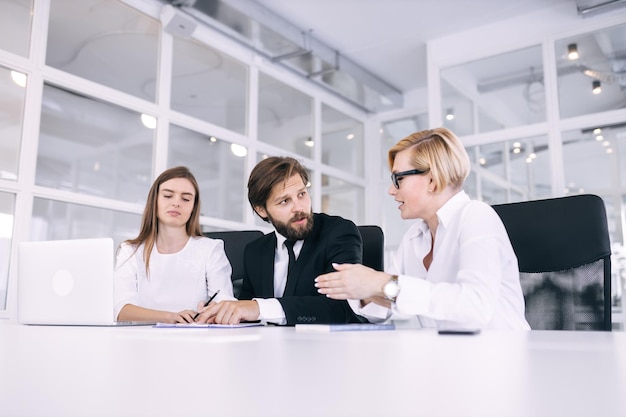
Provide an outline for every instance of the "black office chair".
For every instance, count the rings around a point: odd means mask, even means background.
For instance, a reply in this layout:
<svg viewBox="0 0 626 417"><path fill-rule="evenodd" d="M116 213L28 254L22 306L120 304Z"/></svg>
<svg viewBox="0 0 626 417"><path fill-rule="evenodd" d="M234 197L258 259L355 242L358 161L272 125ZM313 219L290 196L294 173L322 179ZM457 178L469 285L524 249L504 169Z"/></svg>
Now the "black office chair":
<svg viewBox="0 0 626 417"><path fill-rule="evenodd" d="M361 235L363 243L363 256L362 261L363 265L367 266L379 271L384 271L384 235L382 230L379 226L371 225L364 225L362 226L357 226Z"/></svg>
<svg viewBox="0 0 626 417"><path fill-rule="evenodd" d="M520 279L526 304L526 317L533 330L611 330L611 252L605 207L601 198L594 195L577 195L565 197L496 205L492 206L503 221L519 263Z"/></svg>
<svg viewBox="0 0 626 417"><path fill-rule="evenodd" d="M232 274L231 278L233 285L233 291L236 298L238 298L241 291L244 273L243 264L244 250L246 245L250 242L264 235L260 230L245 230L243 231L231 231L205 232L204 235L209 238L220 239L224 241L224 248L232 268Z"/></svg>

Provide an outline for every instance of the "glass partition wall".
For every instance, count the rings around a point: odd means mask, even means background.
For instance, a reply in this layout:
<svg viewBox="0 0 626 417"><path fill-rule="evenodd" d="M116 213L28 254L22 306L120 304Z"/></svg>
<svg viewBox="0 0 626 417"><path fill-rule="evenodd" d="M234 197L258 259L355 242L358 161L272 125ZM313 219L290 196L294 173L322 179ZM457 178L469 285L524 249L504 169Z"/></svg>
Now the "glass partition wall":
<svg viewBox="0 0 626 417"><path fill-rule="evenodd" d="M460 135L488 132L546 121L545 92L543 77L542 48L538 45L446 68L441 70L442 85L441 89L443 125Z"/></svg>
<svg viewBox="0 0 626 417"><path fill-rule="evenodd" d="M161 22L162 1L84 0L14 0L0 4L0 131L0 317L9 315L15 289L17 249L19 241L104 237L112 237L116 244L137 235L147 193L155 177L168 167L187 165L199 181L201 200L201 222L204 230L253 229L271 230L267 224L255 218L247 202L247 175L259 159L272 155L289 155L301 160L310 171L310 186L314 210L347 217L357 223L365 222L368 210L363 201L366 187L364 167L365 134L363 125L367 115L332 95L267 62L258 59L250 51L200 24L191 34L183 34Z"/></svg>

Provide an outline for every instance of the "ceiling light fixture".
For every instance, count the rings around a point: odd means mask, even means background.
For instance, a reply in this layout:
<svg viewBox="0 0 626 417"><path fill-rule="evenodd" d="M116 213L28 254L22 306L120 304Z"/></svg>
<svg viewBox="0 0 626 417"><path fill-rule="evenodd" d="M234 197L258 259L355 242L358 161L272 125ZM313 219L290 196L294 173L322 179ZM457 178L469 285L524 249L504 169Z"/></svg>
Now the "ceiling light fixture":
<svg viewBox="0 0 626 417"><path fill-rule="evenodd" d="M26 85L27 78L26 74L11 70L11 77L14 83L20 87L25 87Z"/></svg>
<svg viewBox="0 0 626 417"><path fill-rule="evenodd" d="M247 154L247 150L248 149L243 146L238 144L232 143L230 147L233 154L238 157L245 157Z"/></svg>
<svg viewBox="0 0 626 417"><path fill-rule="evenodd" d="M449 121L453 120L455 117L454 112L455 111L451 108L447 110L445 115L445 119Z"/></svg>
<svg viewBox="0 0 626 417"><path fill-rule="evenodd" d="M311 137L309 137L305 140L304 144L309 147L313 147L314 146L314 142Z"/></svg>
<svg viewBox="0 0 626 417"><path fill-rule="evenodd" d="M568 55L567 55L569 60L576 60L579 58L579 54L577 48L577 44L575 43L571 43L573 44L569 44L567 48L568 50Z"/></svg>
<svg viewBox="0 0 626 417"><path fill-rule="evenodd" d="M595 94L599 94L602 92L601 83L599 80L594 80L592 83L592 93Z"/></svg>
<svg viewBox="0 0 626 417"><path fill-rule="evenodd" d="M157 125L157 120L155 117L145 114L141 114L141 121L144 126L149 129L155 129Z"/></svg>

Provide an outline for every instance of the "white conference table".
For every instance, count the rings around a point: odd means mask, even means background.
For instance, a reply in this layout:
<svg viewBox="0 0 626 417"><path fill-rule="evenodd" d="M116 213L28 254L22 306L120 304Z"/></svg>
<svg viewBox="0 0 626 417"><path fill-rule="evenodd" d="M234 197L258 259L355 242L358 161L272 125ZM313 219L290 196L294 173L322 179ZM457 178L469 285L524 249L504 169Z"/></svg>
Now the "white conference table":
<svg viewBox="0 0 626 417"><path fill-rule="evenodd" d="M431 330L403 329L388 331L309 333L296 332L293 328L261 327L237 329L163 329L147 327L110 328L28 326L0 321L0 417L97 416L118 417L131 416L343 416L487 416L510 417L596 416L601 417L626 416L626 332L484 332L474 336L442 336Z"/></svg>

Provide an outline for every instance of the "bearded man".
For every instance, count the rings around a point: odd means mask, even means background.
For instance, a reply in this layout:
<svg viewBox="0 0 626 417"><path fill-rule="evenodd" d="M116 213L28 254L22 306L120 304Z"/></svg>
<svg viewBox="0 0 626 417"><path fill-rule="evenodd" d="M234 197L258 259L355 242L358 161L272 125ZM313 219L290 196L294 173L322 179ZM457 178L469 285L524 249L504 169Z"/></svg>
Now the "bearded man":
<svg viewBox="0 0 626 417"><path fill-rule="evenodd" d="M248 199L255 213L274 227L275 231L247 244L244 255L244 277L239 301L222 301L202 309L197 321L225 324L234 324L244 321L260 320L270 323L288 325L307 323L329 324L336 323L357 323L367 321L355 314L346 300L334 300L319 294L314 281L317 276L334 270L333 264L350 263L362 263L362 243L360 233L354 223L341 217L312 212L311 198L308 192L308 173L305 167L292 157L269 157L258 163L251 172L248 183Z"/></svg>

